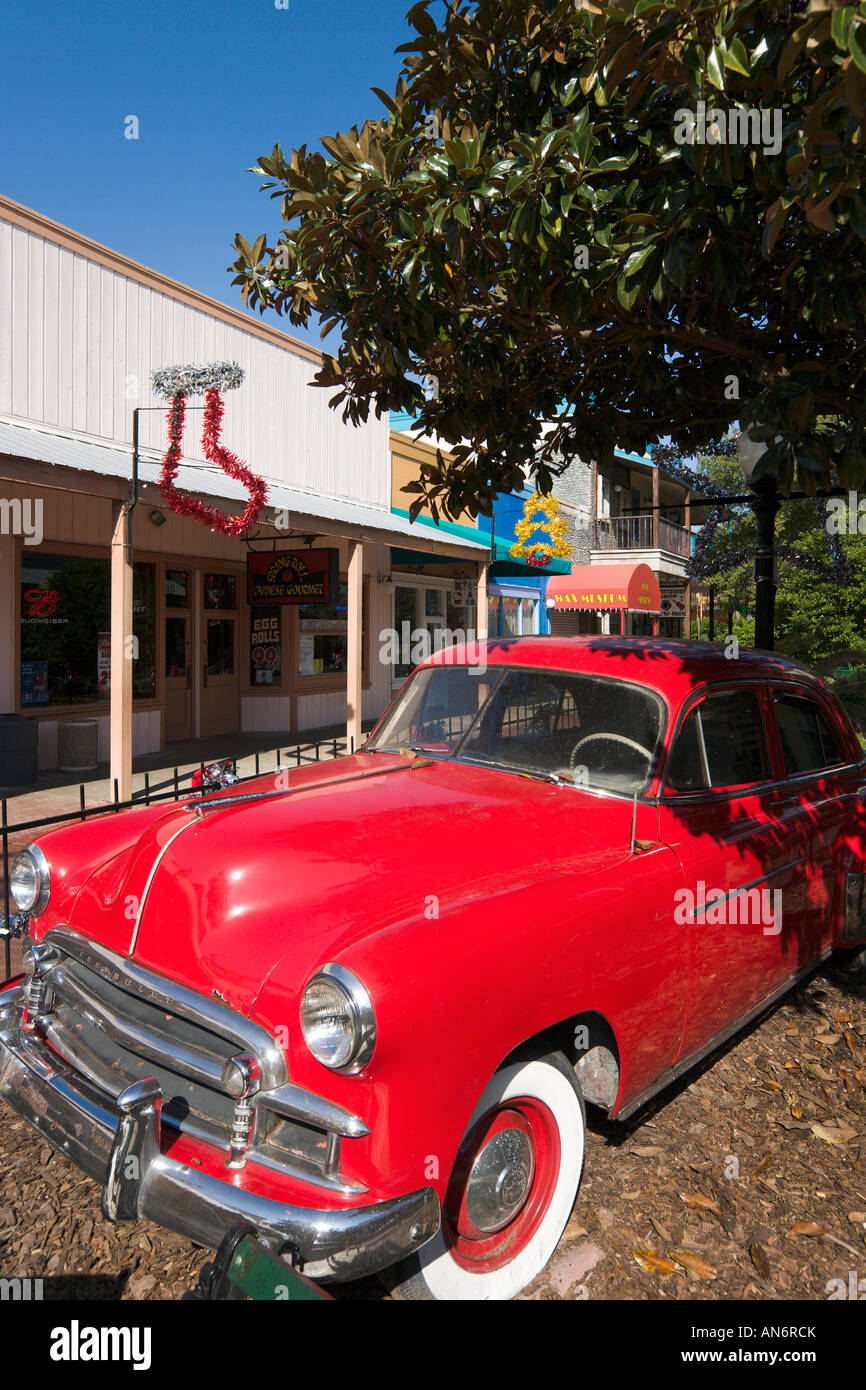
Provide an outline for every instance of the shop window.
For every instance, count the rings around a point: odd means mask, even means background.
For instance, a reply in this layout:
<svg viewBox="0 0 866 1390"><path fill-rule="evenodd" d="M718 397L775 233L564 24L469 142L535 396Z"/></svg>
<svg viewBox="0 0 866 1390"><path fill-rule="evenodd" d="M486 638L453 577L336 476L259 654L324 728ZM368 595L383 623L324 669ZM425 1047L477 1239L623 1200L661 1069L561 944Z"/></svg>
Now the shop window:
<svg viewBox="0 0 866 1390"><path fill-rule="evenodd" d="M425 590L425 617L442 617L444 613L444 592L440 589L428 589Z"/></svg>
<svg viewBox="0 0 866 1390"><path fill-rule="evenodd" d="M186 673L186 631L187 619L183 617L167 617L165 625L166 638L165 651L165 676L174 679L183 677Z"/></svg>
<svg viewBox="0 0 866 1390"><path fill-rule="evenodd" d="M488 637L498 637L502 635L502 625L501 600L498 595L491 595L488 600Z"/></svg>
<svg viewBox="0 0 866 1390"><path fill-rule="evenodd" d="M185 608L189 606L188 572L176 570L167 569L165 575L165 602L167 608Z"/></svg>
<svg viewBox="0 0 866 1390"><path fill-rule="evenodd" d="M298 646L298 672L300 676L317 676L346 673L348 661L348 586L346 581L339 581L337 600L332 603L303 604L298 606L299 629ZM366 595L362 606L362 629L366 633ZM362 650L366 646L362 640Z"/></svg>
<svg viewBox="0 0 866 1390"><path fill-rule="evenodd" d="M234 671L234 641L235 621L230 618L208 618L207 623L207 675L216 677L232 675Z"/></svg>
<svg viewBox="0 0 866 1390"><path fill-rule="evenodd" d="M537 631L536 618L538 606L538 601L524 598L520 600L521 608L521 631L522 635L534 635Z"/></svg>
<svg viewBox="0 0 866 1390"><path fill-rule="evenodd" d="M24 554L21 561L20 664L20 701L22 707L87 704L108 699L110 691L110 572L108 559L76 555ZM133 568L133 634L136 639L133 669L133 698L154 699L156 689L155 566L138 562Z"/></svg>
<svg viewBox="0 0 866 1390"><path fill-rule="evenodd" d="M502 635L508 637L519 635L520 611L520 600L514 597L502 596Z"/></svg>
<svg viewBox="0 0 866 1390"><path fill-rule="evenodd" d="M235 610L237 606L237 581L235 575L223 573L204 574L204 584L203 605L205 609L214 610Z"/></svg>
<svg viewBox="0 0 866 1390"><path fill-rule="evenodd" d="M281 681L281 611L279 605L255 606L250 611L250 686L268 686L279 685Z"/></svg>

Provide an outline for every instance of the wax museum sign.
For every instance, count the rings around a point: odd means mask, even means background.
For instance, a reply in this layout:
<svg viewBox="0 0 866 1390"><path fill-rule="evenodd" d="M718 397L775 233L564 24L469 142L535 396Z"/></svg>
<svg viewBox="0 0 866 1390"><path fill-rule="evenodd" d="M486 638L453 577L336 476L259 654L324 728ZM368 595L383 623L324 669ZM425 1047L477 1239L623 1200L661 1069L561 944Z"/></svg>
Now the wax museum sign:
<svg viewBox="0 0 866 1390"><path fill-rule="evenodd" d="M335 547L297 551L265 552L250 553L247 558L248 601L250 605L265 604L333 603L338 596L339 564L339 551Z"/></svg>

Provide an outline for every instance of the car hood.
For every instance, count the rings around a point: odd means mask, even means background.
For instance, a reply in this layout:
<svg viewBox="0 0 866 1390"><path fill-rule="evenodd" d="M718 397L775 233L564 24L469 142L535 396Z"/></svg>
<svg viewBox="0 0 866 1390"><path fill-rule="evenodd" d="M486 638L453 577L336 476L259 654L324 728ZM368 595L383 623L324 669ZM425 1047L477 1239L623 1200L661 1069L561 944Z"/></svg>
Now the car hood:
<svg viewBox="0 0 866 1390"><path fill-rule="evenodd" d="M269 976L283 963L296 981L361 938L404 921L428 917L432 938L448 906L517 893L522 885L570 869L618 862L627 857L631 803L504 772L448 761L363 753L326 764L259 779L205 800L184 803L149 822L138 840L95 870L64 917L67 925L194 989L213 995L248 1013Z"/></svg>

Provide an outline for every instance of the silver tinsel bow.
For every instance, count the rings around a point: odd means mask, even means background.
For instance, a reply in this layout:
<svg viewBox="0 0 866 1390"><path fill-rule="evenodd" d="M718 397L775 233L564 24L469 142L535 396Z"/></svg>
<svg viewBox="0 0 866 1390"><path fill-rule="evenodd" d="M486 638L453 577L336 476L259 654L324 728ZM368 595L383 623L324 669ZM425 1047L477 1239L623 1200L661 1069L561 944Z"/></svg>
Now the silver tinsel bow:
<svg viewBox="0 0 866 1390"><path fill-rule="evenodd" d="M179 395L202 395L214 388L221 392L237 388L244 381L245 371L237 362L224 361L204 364L191 364L160 369L151 374L153 392L170 400Z"/></svg>

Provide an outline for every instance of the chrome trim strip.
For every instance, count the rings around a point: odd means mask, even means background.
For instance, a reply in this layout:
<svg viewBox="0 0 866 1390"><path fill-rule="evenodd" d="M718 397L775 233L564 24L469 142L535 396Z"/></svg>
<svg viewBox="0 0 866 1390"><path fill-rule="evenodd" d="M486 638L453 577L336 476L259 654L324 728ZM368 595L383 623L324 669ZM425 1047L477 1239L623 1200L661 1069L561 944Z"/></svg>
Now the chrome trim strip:
<svg viewBox="0 0 866 1390"><path fill-rule="evenodd" d="M142 921L143 914L149 892L156 873L167 851L180 835L195 824L195 819L184 823L171 835L157 855L151 867L142 893L128 950L130 956L134 953ZM188 806L181 809L189 810Z"/></svg>
<svg viewBox="0 0 866 1390"><path fill-rule="evenodd" d="M205 810L217 810L225 807L257 802L278 797L286 797L317 790L387 775L414 770L431 764L432 759L416 757L410 761L403 761L395 766L354 773L341 777L329 778L303 785L253 793L238 794L228 797L217 795L208 800L184 804L184 809L196 813L197 819Z"/></svg>
<svg viewBox="0 0 866 1390"><path fill-rule="evenodd" d="M255 1166L262 1166L276 1171L296 1181L300 1181L315 1187L349 1196L360 1195L368 1191L366 1185L343 1178L336 1174L332 1176L313 1164L307 1165L296 1155L266 1142L250 1152L248 1156L248 1171Z"/></svg>
<svg viewBox="0 0 866 1390"><path fill-rule="evenodd" d="M280 1087L257 1095L254 1102L256 1106L291 1119L347 1137L355 1138L367 1136L371 1132L362 1119L335 1103L292 1084L288 1083Z"/></svg>
<svg viewBox="0 0 866 1390"><path fill-rule="evenodd" d="M677 1063L627 1105L611 1114L611 1118L621 1122L627 1120L654 1096L714 1052L766 1011L832 954L833 946L828 946L807 966L793 974L786 982L698 1050Z"/></svg>
<svg viewBox="0 0 866 1390"><path fill-rule="evenodd" d="M718 896L706 899L701 912L705 912L708 908L717 906L761 884L786 871L797 867L806 862L805 858L801 857L772 870L765 874L749 882ZM700 915L696 909L689 914L689 920L694 921Z"/></svg>

